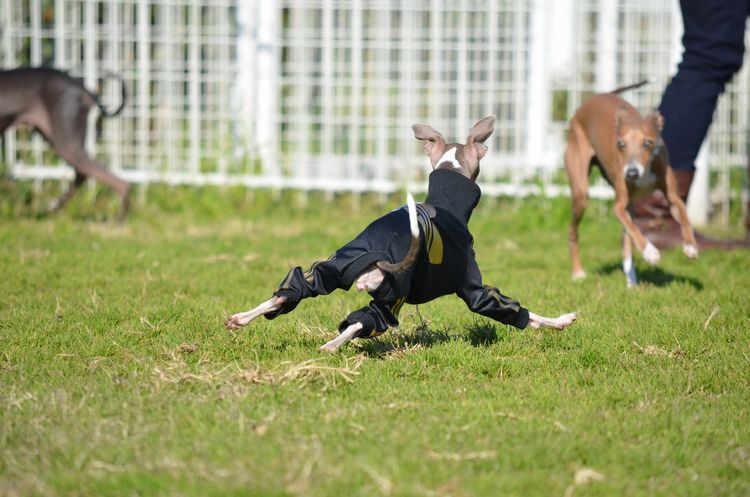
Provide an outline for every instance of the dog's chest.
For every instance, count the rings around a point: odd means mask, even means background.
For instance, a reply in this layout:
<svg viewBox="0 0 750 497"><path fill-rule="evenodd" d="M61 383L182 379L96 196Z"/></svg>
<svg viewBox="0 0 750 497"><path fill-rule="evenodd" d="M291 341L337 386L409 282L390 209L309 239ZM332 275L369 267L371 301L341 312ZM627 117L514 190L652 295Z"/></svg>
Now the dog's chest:
<svg viewBox="0 0 750 497"><path fill-rule="evenodd" d="M423 303L444 295L455 293L463 283L466 273L468 260L473 254L471 246L471 235L466 227L455 221L444 212L438 212L437 216L426 219L420 215L420 220L423 236L423 249L411 285L411 290L406 302L413 303Z"/></svg>
<svg viewBox="0 0 750 497"><path fill-rule="evenodd" d="M632 182L627 182L628 191L630 199L637 199L645 197L654 191L657 185L657 176L651 171L649 171L637 180Z"/></svg>

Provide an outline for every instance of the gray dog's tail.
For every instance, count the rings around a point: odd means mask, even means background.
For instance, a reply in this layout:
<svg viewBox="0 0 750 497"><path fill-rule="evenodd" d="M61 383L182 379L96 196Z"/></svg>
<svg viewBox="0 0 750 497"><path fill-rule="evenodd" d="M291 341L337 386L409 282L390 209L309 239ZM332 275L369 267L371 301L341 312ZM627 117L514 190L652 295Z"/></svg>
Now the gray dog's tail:
<svg viewBox="0 0 750 497"><path fill-rule="evenodd" d="M639 88L645 85L651 81L649 79L645 79L637 83L617 88L617 89L611 91L610 93L615 94L619 94L626 91Z"/></svg>
<svg viewBox="0 0 750 497"><path fill-rule="evenodd" d="M127 98L127 90L124 81L121 76L115 73L109 72L104 75L104 79L114 79L119 81L121 85L121 101L119 106L113 111L108 111L102 104L98 95L86 89L86 90L93 99L100 111L99 115L97 118L95 126L97 139L102 135L102 122L104 117L111 118L109 117L114 117L121 113L125 105Z"/></svg>
<svg viewBox="0 0 750 497"><path fill-rule="evenodd" d="M413 196L407 192L407 208L409 216L411 239L410 246L404 258L399 263L392 263L385 261L381 261L377 262L377 267L382 270L391 273L396 273L404 271L410 268L415 262L419 252L419 245L420 239L415 202Z"/></svg>
<svg viewBox="0 0 750 497"><path fill-rule="evenodd" d="M109 111L104 107L99 98L99 95L92 93L91 94L100 110L102 115L105 117L116 117L123 109L127 99L127 92L125 84L121 76L115 73L109 72L104 75L104 79L114 79L120 82L121 88L121 101L119 106L113 111Z"/></svg>

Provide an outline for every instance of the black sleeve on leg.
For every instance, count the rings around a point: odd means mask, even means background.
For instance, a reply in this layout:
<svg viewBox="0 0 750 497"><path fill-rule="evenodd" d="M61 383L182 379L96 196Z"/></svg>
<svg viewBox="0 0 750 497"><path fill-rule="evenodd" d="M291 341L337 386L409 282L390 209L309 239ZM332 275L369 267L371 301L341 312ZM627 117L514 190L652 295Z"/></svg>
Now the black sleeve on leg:
<svg viewBox="0 0 750 497"><path fill-rule="evenodd" d="M397 317L399 311L405 300L403 297L395 302L387 303L383 301L374 300L367 306L353 312L349 314L345 320L341 322L338 328L339 333L343 332L348 326L357 322L362 323L363 327L356 335L357 338L372 338L381 335L387 330L389 326L396 327L399 323Z"/></svg>
<svg viewBox="0 0 750 497"><path fill-rule="evenodd" d="M341 283L341 271L334 257L324 261L320 261L313 264L308 271L303 271L301 267L296 267L291 270L274 292L274 296L284 296L286 300L279 310L264 314L267 319L271 319L294 310L301 300L305 298L315 297L319 295L326 295L338 288L342 288Z"/></svg>
<svg viewBox="0 0 750 497"><path fill-rule="evenodd" d="M457 294L467 305L472 311L500 322L523 330L527 326L529 319L529 311L522 307L519 302L500 293L497 288L482 284L481 274L472 253L470 257L465 283L459 290Z"/></svg>

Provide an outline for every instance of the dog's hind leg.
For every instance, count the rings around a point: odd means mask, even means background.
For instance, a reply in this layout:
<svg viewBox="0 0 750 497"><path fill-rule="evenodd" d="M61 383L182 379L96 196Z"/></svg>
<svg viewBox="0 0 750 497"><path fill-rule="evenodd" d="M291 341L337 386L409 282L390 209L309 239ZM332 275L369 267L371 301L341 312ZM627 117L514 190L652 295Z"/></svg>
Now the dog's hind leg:
<svg viewBox="0 0 750 497"><path fill-rule="evenodd" d="M577 121L572 119L570 132L568 138L568 143L565 153L565 165L571 190L572 210L572 217L568 233L568 239L572 262L572 276L573 280L584 278L586 274L582 267L580 257L578 235L578 228L583 216L587 202L587 196L589 180L589 165L593 156L593 150L586 139Z"/></svg>
<svg viewBox="0 0 750 497"><path fill-rule="evenodd" d="M129 208L129 204L130 184L118 178L103 167L97 162L89 157L85 151L66 148L60 151L60 155L75 169L77 176L91 177L103 183L117 193L120 197L121 202L117 220L123 222Z"/></svg>
<svg viewBox="0 0 750 497"><path fill-rule="evenodd" d="M280 309L286 298L282 296L273 296L272 298L264 302L252 310L246 312L234 314L228 317L225 321L225 328L232 330L236 330L248 324L255 319L266 313L275 311Z"/></svg>
<svg viewBox="0 0 750 497"><path fill-rule="evenodd" d="M84 106L71 107L67 106L59 106L52 110L49 118L50 130L42 133L60 156L70 164L76 171L76 179L80 176L93 178L103 183L117 193L120 197L121 202L118 217L119 222L123 222L129 207L130 184L122 180L111 173L89 155L85 149L86 127L88 108ZM75 190L70 193L71 197Z"/></svg>
<svg viewBox="0 0 750 497"><path fill-rule="evenodd" d="M48 211L52 213L59 210L69 201L85 180L86 176L81 174L76 170L74 180L70 184L65 192L56 199L50 202L48 206Z"/></svg>
<svg viewBox="0 0 750 497"><path fill-rule="evenodd" d="M354 339L357 335L359 331L363 328L363 323L357 322L350 325L334 339L326 343L320 347L320 350L325 352L332 353L342 346Z"/></svg>

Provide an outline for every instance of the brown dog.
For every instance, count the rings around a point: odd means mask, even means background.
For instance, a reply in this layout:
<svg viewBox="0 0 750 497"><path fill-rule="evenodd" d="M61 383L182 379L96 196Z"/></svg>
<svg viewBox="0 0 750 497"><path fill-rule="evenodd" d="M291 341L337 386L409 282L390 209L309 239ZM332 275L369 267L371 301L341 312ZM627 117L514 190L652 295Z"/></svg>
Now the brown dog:
<svg viewBox="0 0 750 497"><path fill-rule="evenodd" d="M569 178L572 197L573 214L569 230L569 242L572 260L572 275L575 280L586 276L581 264L578 243L578 228L586 205L589 173L592 165L598 165L603 175L615 190L614 212L624 227L623 242L623 269L626 275L628 287L636 284L637 280L632 258L631 241L642 254L648 264L657 264L660 259L659 250L647 240L634 223L628 210L630 201L649 194L658 188L666 195L673 217L679 222L683 244L683 253L690 259L698 258L698 248L685 206L677 192L675 176L670 166L667 150L661 137L664 121L660 113L652 112L644 118L635 108L619 96L622 91L643 86L644 82L621 88L609 93L595 95L583 103L571 120L565 156L565 165Z"/></svg>

